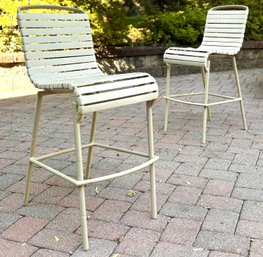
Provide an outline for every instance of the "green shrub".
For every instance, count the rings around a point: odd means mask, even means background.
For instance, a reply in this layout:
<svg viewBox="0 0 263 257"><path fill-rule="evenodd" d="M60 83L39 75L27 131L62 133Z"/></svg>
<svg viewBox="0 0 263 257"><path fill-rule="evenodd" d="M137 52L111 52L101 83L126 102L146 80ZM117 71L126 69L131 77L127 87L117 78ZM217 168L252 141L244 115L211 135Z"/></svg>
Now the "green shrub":
<svg viewBox="0 0 263 257"><path fill-rule="evenodd" d="M245 36L245 40L263 40L263 6L260 0L211 0L207 1L193 0L182 0L178 1L170 0L165 1L164 10L171 10L168 12L158 12L156 4L157 0L129 0L137 5L143 14L154 14L150 16L141 16L127 17L127 13L130 11L127 5L128 0L28 0L0 0L0 52L15 52L21 50L21 41L17 26L16 14L18 7L26 5L30 2L31 5L38 4L48 4L78 7L88 12L91 20L94 42L95 46L124 45L193 45L201 43L207 10L214 6L229 4L243 4L249 6L249 16ZM150 2L155 3L155 5L151 5ZM187 3L189 5L184 8Z"/></svg>
<svg viewBox="0 0 263 257"><path fill-rule="evenodd" d="M146 39L146 43L152 43L160 45L165 45L173 43L179 45L191 45L196 44L200 42L202 38L205 21L205 13L198 8L193 8L187 7L184 11L174 12L170 12L162 13L158 15L144 19L143 26L145 30Z"/></svg>

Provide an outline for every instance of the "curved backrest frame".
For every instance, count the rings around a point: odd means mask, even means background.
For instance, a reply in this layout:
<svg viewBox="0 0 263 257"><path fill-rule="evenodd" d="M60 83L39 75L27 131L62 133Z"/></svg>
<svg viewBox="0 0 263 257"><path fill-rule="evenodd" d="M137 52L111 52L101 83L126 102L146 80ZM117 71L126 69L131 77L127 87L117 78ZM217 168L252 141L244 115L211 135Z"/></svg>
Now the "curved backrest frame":
<svg viewBox="0 0 263 257"><path fill-rule="evenodd" d="M230 54L233 55L238 53L243 43L247 20L249 10L247 6L241 5L225 5L212 8L208 11L204 33L203 42L202 40L201 48L208 50L210 52Z"/></svg>
<svg viewBox="0 0 263 257"><path fill-rule="evenodd" d="M53 73L59 81L60 76L63 80L66 76L79 76L83 73L88 74L101 73L96 60L93 44L89 19L87 15L84 11L75 8L69 7L45 5L30 6L20 7L17 14L19 27L22 36L23 46L28 74L34 85L37 85L39 80L48 79Z"/></svg>

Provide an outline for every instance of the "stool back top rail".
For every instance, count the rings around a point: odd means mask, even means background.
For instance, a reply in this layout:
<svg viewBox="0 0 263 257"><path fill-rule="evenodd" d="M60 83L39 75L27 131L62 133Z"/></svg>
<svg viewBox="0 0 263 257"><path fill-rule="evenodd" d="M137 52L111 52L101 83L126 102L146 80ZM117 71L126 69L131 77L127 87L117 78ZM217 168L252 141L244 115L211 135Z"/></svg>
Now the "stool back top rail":
<svg viewBox="0 0 263 257"><path fill-rule="evenodd" d="M115 178L135 172L149 167L150 173L151 197L151 210L152 218L156 218L157 214L156 205L155 171L154 163L159 159L154 155L152 113L152 106L158 95L158 86L154 78L146 73L138 72L122 74L108 75L102 72L97 64L88 16L84 11L75 8L47 5L38 5L34 6L19 7L17 16L20 30L22 37L23 47L28 75L32 83L40 90L37 96L35 115L26 187L25 189L24 204L28 205L33 165L39 166L79 187L80 201L80 216L83 247L84 251L89 248L87 226L87 220L85 202L85 185ZM148 152L145 153L95 142L95 134L97 117L99 111L138 103L146 103L148 146ZM36 148L42 101L43 96L57 93L72 93L69 95L73 101L73 115L74 137L75 147L40 156L36 156ZM90 178L90 172L94 147L101 147L143 157L145 161L134 167L108 175ZM69 176L58 170L44 163L43 160L62 154L76 151L76 178ZM80 121L85 113L93 113L89 144L82 145L80 131ZM88 148L87 164L84 171L82 160L82 148Z"/></svg>

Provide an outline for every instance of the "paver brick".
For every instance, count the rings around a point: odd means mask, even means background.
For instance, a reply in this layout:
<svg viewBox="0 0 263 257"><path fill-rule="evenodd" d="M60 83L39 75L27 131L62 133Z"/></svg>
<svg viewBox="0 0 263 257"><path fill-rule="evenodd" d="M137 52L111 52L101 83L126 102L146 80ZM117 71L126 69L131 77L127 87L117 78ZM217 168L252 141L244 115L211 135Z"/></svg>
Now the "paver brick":
<svg viewBox="0 0 263 257"><path fill-rule="evenodd" d="M191 246L194 242L199 231L202 223L199 221L188 219L172 218L167 226L164 231L162 235L160 240L162 241L176 243L176 244L189 245Z"/></svg>
<svg viewBox="0 0 263 257"><path fill-rule="evenodd" d="M71 208L79 208L79 195L75 194L69 194L61 200L58 204L59 206ZM97 196L96 197L92 196L86 196L86 209L89 211L95 211L105 200Z"/></svg>
<svg viewBox="0 0 263 257"><path fill-rule="evenodd" d="M207 195L202 195L199 200L198 203L198 205L203 206L201 207L209 208L225 210L239 212L241 209L243 203L244 202L238 199L234 199L226 197L217 196Z"/></svg>
<svg viewBox="0 0 263 257"><path fill-rule="evenodd" d="M147 230L139 228L132 228L120 243L116 249L116 253L121 253L133 255L138 256L149 256L157 242L161 234L155 231Z"/></svg>
<svg viewBox="0 0 263 257"><path fill-rule="evenodd" d="M92 214L91 218L94 219L102 220L110 222L118 222L120 219L124 214L130 207L130 203L125 202L121 201L111 200L107 200Z"/></svg>
<svg viewBox="0 0 263 257"><path fill-rule="evenodd" d="M129 226L158 231L160 232L163 231L167 224L170 219L167 217L160 214L157 217L157 219L152 219L151 216L150 212L142 212L134 210L128 210L124 215L120 221L122 223Z"/></svg>
<svg viewBox="0 0 263 257"><path fill-rule="evenodd" d="M51 249L57 251L65 252L67 253L71 253L76 250L81 243L81 238L80 236L67 231L57 230L45 228L32 237L29 241L30 244L43 248Z"/></svg>
<svg viewBox="0 0 263 257"><path fill-rule="evenodd" d="M210 209L208 213L202 226L202 229L205 230L217 231L220 232L234 234L238 220L239 216L239 214L235 212L222 210Z"/></svg>
<svg viewBox="0 0 263 257"><path fill-rule="evenodd" d="M252 257L262 257L263 247L263 240L256 240L258 239L254 240L251 242L250 255Z"/></svg>
<svg viewBox="0 0 263 257"><path fill-rule="evenodd" d="M246 256L248 254L249 244L250 246L250 241L248 238L229 234L216 232L208 231L201 231L197 237L197 238L196 242L194 246L212 250L220 251L244 255Z"/></svg>
<svg viewBox="0 0 263 257"><path fill-rule="evenodd" d="M74 190L72 188L68 188L55 186L51 186L43 192L34 198L34 202L50 204L56 204L67 195Z"/></svg>
<svg viewBox="0 0 263 257"><path fill-rule="evenodd" d="M117 245L117 243L112 241L101 239L96 239L90 238L89 243L89 247L91 248L87 251L83 251L81 247L80 247L70 256L73 257L93 257L112 256L112 254L114 251Z"/></svg>
<svg viewBox="0 0 263 257"><path fill-rule="evenodd" d="M52 221L51 220L47 226L47 228L53 229L62 230L73 232L80 226L80 210L75 208L68 208L60 212Z"/></svg>
<svg viewBox="0 0 263 257"><path fill-rule="evenodd" d="M19 175L9 174L4 174L1 176L0 183L0 190L4 190L8 188L11 185L22 179L23 177Z"/></svg>
<svg viewBox="0 0 263 257"><path fill-rule="evenodd" d="M245 201L241 212L240 218L241 220L245 220L259 222L263 223L263 202L249 201Z"/></svg>
<svg viewBox="0 0 263 257"><path fill-rule="evenodd" d="M175 202L187 204L196 204L202 192L202 190L197 188L185 186L178 186L170 196L169 199L170 202Z"/></svg>
<svg viewBox="0 0 263 257"><path fill-rule="evenodd" d="M45 227L48 222L48 220L36 218L28 217L23 217L15 223L2 233L2 237L6 239L21 242L26 242L33 236L43 228Z"/></svg>
<svg viewBox="0 0 263 257"><path fill-rule="evenodd" d="M235 182L238 176L238 173L234 172L224 171L226 170L207 169L203 169L200 173L199 176L205 178L209 179L222 180L226 181Z"/></svg>
<svg viewBox="0 0 263 257"><path fill-rule="evenodd" d="M51 257L70 257L70 254L66 253L64 253L52 250L46 249L41 249L39 250L32 255L31 257L48 257L46 256Z"/></svg>
<svg viewBox="0 0 263 257"><path fill-rule="evenodd" d="M89 236L92 238L102 239L114 241L116 242L121 241L130 228L130 227L127 226L123 224L119 223L108 222L96 220L90 220L88 224L88 228ZM80 228L76 233L81 234Z"/></svg>
<svg viewBox="0 0 263 257"><path fill-rule="evenodd" d="M6 229L14 223L21 218L21 216L16 214L10 213L0 212L0 233Z"/></svg>
<svg viewBox="0 0 263 257"><path fill-rule="evenodd" d="M35 247L29 244L11 241L0 238L0 257L5 257L10 256L15 257L19 257L23 256L28 257L32 255L38 248Z"/></svg>
<svg viewBox="0 0 263 257"><path fill-rule="evenodd" d="M194 176L191 176L179 174L173 174L168 180L167 182L175 185L179 185L186 186L186 185L190 187L194 187L202 189L206 186L207 182L207 179Z"/></svg>
<svg viewBox="0 0 263 257"><path fill-rule="evenodd" d="M263 239L263 223L256 222L250 221L242 220L238 222L238 224L236 234L239 235L248 237L253 238Z"/></svg>
<svg viewBox="0 0 263 257"><path fill-rule="evenodd" d="M208 194L220 196L230 197L230 196L235 185L233 182L226 181L222 180L209 180L205 188L203 193L206 194Z"/></svg>
<svg viewBox="0 0 263 257"><path fill-rule="evenodd" d="M150 212L151 208L151 197L149 192L141 194L141 195L132 206L131 209L141 211ZM159 211L168 199L168 195L161 195L159 194L157 198L157 211Z"/></svg>
<svg viewBox="0 0 263 257"><path fill-rule="evenodd" d="M0 207L1 211L12 213L16 211L16 210L22 206L23 202L23 195L14 193L7 196L7 197L0 201Z"/></svg>
<svg viewBox="0 0 263 257"><path fill-rule="evenodd" d="M167 202L162 208L160 211L161 214L166 215L171 217L182 218L191 219L195 220L200 221L204 220L205 217L207 212L207 209L199 206L195 206L178 203Z"/></svg>
<svg viewBox="0 0 263 257"><path fill-rule="evenodd" d="M171 257L208 257L209 251L205 249L187 246L181 245L165 242L162 242L158 243L153 252L150 256L153 257L162 257L160 256Z"/></svg>
<svg viewBox="0 0 263 257"><path fill-rule="evenodd" d="M243 188L239 187L235 187L232 193L232 198L234 198L242 200L260 201L263 201L263 197L262 190L260 189Z"/></svg>
<svg viewBox="0 0 263 257"><path fill-rule="evenodd" d="M46 204L37 204L29 203L29 205L25 207L21 207L21 208L17 210L17 213L23 215L33 217L43 218L46 219L51 220L61 212L64 208L58 206Z"/></svg>
<svg viewBox="0 0 263 257"><path fill-rule="evenodd" d="M211 251L209 257L239 257L242 255L229 253L216 251Z"/></svg>

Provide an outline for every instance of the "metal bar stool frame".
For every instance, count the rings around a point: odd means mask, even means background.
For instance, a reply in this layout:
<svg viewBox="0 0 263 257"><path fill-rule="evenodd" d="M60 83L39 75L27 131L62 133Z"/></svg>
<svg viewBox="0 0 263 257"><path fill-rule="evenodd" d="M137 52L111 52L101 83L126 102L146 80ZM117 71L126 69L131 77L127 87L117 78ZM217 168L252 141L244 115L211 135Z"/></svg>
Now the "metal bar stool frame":
<svg viewBox="0 0 263 257"><path fill-rule="evenodd" d="M198 48L190 48L171 47L166 50L164 54L164 61L167 67L166 92L164 97L165 101L164 114L164 132L167 132L168 125L169 101L204 107L203 116L203 121L202 144L206 143L207 119L211 119L211 115L209 107L214 105L225 104L233 102L239 102L244 129L246 130L247 126L244 107L237 66L235 57L240 50L242 45L244 36L248 13L248 7L241 5L225 5L212 8L208 11L204 33L203 41ZM236 81L237 91L237 96L233 97L233 96L218 94L209 92L210 65L212 58L216 58L218 56L223 56L228 57L231 59ZM204 86L204 91L200 92L181 93L170 95L170 86L171 66L175 64L200 67ZM193 96L197 95L203 95L203 101L199 102L181 99L184 97ZM214 96L222 99L218 101L209 102L209 96Z"/></svg>
<svg viewBox="0 0 263 257"><path fill-rule="evenodd" d="M144 169L148 167L150 174L151 200L151 215L153 219L157 219L155 172L155 162L159 159L154 153L152 107L158 96L158 86L154 78L146 73L137 72L132 73L109 75L102 73L97 64L93 47L91 32L88 16L81 10L75 8L46 5L20 7L17 16L22 38L27 70L30 79L34 86L40 89L37 95L29 163L24 198L24 205L28 206L32 178L33 166L38 166L71 183L79 188L80 216L83 250L89 249L85 195L85 186L90 184L112 179ZM98 112L109 109L142 102L146 103L148 146L148 153L117 147L95 142L95 135ZM36 157L36 150L42 103L43 96L58 93L70 93L73 98L73 105L74 147ZM94 146L144 157L146 160L142 163L129 169L112 174L93 178L89 177ZM75 151L76 159L76 179L61 172L42 162L49 158ZM86 113L93 113L89 143L83 146L81 142L80 122ZM85 172L83 169L82 152L84 148L88 148L87 162Z"/></svg>

